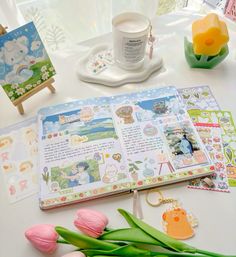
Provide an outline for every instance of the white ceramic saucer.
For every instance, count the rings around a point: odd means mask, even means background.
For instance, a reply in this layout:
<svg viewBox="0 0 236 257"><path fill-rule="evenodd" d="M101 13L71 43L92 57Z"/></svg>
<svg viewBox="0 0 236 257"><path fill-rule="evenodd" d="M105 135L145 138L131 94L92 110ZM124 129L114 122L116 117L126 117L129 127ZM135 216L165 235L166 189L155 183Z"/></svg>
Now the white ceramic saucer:
<svg viewBox="0 0 236 257"><path fill-rule="evenodd" d="M162 59L154 49L154 54L152 59L150 60L147 53L146 54L143 67L137 70L132 71L128 71L121 68L117 66L115 62L113 61L108 64L106 64L106 68L102 69L100 72L96 73L93 72L91 66L91 60L93 61L96 56L101 52L108 51L112 47L109 45L98 45L93 48L90 52L77 63L76 70L80 80L93 83L107 85L105 86L115 87L123 85L127 83L141 82L145 80L155 71L159 70L163 64Z"/></svg>

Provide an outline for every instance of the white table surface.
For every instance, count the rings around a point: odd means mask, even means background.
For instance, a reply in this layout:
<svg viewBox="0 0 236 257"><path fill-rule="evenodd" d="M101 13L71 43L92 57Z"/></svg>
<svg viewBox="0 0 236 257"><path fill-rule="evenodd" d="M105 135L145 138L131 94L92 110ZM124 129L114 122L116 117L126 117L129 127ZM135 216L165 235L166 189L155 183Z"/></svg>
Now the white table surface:
<svg viewBox="0 0 236 257"><path fill-rule="evenodd" d="M111 34L87 41L70 50L50 55L56 69L55 84L57 92L54 96L45 89L24 103L26 112L25 116L20 116L15 108L4 93L0 93L0 127L4 127L35 115L40 107L70 101L74 99L98 96L105 96L134 91L151 87L162 87L168 85L174 85L178 87L188 87L200 85L209 85L220 105L223 110L230 110L236 119L236 86L235 82L236 74L236 24L227 21L230 32L230 54L224 62L212 70L190 69L185 61L183 43L184 35L191 37L191 22L199 16L186 13L177 13L156 18L153 22L154 30L159 39L158 53L164 58L164 67L161 73L155 74L145 82L127 85L117 88L110 88L103 86L84 83L78 80L75 71L75 63L90 47L96 44L111 42ZM40 211L36 194L14 204L9 204L1 176L0 179L0 257L38 257L44 255L33 248L24 237L24 231L33 224L44 223L56 224L73 229L73 220L77 209L84 207L96 209L102 211L108 215L110 220L110 227L125 227L126 223L116 210L118 208L123 208L132 212L132 195L117 196L108 198L95 200L49 211ZM165 196L179 199L185 208L195 214L199 221L199 227L195 229L196 235L191 239L185 242L206 250L220 252L226 254L236 254L236 188L232 188L230 193L221 193L187 189L187 182L182 184L167 186L162 189ZM155 208L148 206L145 201L145 192L140 192L144 216L144 220L157 228L161 230L161 215L168 206L163 206ZM58 257L69 251L70 247L64 246L51 256Z"/></svg>

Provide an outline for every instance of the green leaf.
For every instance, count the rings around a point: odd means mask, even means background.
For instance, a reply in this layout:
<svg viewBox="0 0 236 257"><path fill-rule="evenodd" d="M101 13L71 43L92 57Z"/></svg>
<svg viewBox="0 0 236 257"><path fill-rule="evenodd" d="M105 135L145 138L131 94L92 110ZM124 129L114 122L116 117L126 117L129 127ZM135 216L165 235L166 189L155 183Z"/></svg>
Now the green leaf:
<svg viewBox="0 0 236 257"><path fill-rule="evenodd" d="M131 245L126 245L128 246L123 246L115 249L113 250L105 251L107 250L88 249L82 250L80 251L82 252L87 256L105 255L116 256L136 257L145 256L150 256L151 254L151 252L147 250L141 249Z"/></svg>
<svg viewBox="0 0 236 257"><path fill-rule="evenodd" d="M130 173L131 172L135 170L133 168L129 168Z"/></svg>
<svg viewBox="0 0 236 257"><path fill-rule="evenodd" d="M134 163L133 166L135 170L139 170L139 169Z"/></svg>
<svg viewBox="0 0 236 257"><path fill-rule="evenodd" d="M124 229L119 229L108 232L102 235L102 236L98 238L104 240L122 241L126 241L135 243L150 244L150 245L163 246L163 244L159 241L150 236L142 230L139 228L126 228Z"/></svg>
<svg viewBox="0 0 236 257"><path fill-rule="evenodd" d="M141 161L135 161L136 164L141 164L143 162Z"/></svg>
<svg viewBox="0 0 236 257"><path fill-rule="evenodd" d="M98 249L110 250L115 249L119 247L118 245L100 240L81 234L75 232L59 226L56 226L55 229L58 234L65 240L71 244L75 246L83 249L87 248Z"/></svg>
<svg viewBox="0 0 236 257"><path fill-rule="evenodd" d="M180 252L185 252L196 253L197 249L191 246L179 241L174 239L163 233L152 227L144 222L140 220L130 213L122 209L118 209L118 210L121 214L127 221L130 226L134 228L139 228L152 237L159 241L164 245L173 250Z"/></svg>

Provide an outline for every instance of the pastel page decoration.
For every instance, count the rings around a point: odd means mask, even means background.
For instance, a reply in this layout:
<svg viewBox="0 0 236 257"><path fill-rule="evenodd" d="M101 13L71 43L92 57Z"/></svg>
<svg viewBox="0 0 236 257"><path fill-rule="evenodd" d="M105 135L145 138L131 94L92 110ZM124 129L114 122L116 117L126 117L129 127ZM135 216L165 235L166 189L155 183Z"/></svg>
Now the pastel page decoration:
<svg viewBox="0 0 236 257"><path fill-rule="evenodd" d="M211 158L215 166L215 170L213 174L208 177L211 181L206 180L203 178L194 180L190 182L188 187L194 189L198 189L214 191L223 192L230 192L228 183L226 166L225 163L225 159L222 140L221 135L221 129L219 124L209 123L194 123L195 126L205 146L208 151Z"/></svg>
<svg viewBox="0 0 236 257"><path fill-rule="evenodd" d="M0 36L0 83L5 92L13 103L15 105L27 98L33 91L36 92L36 88L40 90L39 86L50 79L55 74L55 70L51 62L33 22L27 24Z"/></svg>
<svg viewBox="0 0 236 257"><path fill-rule="evenodd" d="M4 181L7 195L10 203L16 202L37 192L39 188L38 183L37 165L38 149L37 128L36 123L36 117L18 124L0 130L0 167L1 175Z"/></svg>
<svg viewBox="0 0 236 257"><path fill-rule="evenodd" d="M198 226L198 222L196 218L193 214L187 212L181 205L178 200L171 198L164 198L162 193L159 190L155 189L153 190L149 190L146 195L146 201L149 205L153 207L157 207L163 204L171 204L171 208L170 206L162 215L162 222L163 228L166 234L167 234L171 237L176 239L183 240L193 237L195 233L194 231L194 227ZM158 197L155 201L151 200L150 194L154 194L159 196Z"/></svg>
<svg viewBox="0 0 236 257"><path fill-rule="evenodd" d="M220 108L209 86L198 86L196 87L184 88L178 89L178 91L185 105L187 110L197 109L202 110L220 110Z"/></svg>
<svg viewBox="0 0 236 257"><path fill-rule="evenodd" d="M229 40L228 30L225 22L220 20L217 14L211 13L201 19L197 20L193 22L192 27L192 37L193 43L190 43L185 37L185 56L188 63L190 67L195 68L202 68L209 69L214 67L225 59L228 54L228 48L227 43Z"/></svg>
<svg viewBox="0 0 236 257"><path fill-rule="evenodd" d="M153 186L167 184L208 175L214 172L214 166L193 124L175 87L167 87L163 88L146 90L137 93L75 101L70 103L63 104L41 109L38 116L39 138L40 208L46 209L114 194L125 193Z"/></svg>
<svg viewBox="0 0 236 257"><path fill-rule="evenodd" d="M227 172L228 182L230 186L236 186L236 130L232 116L231 112L225 111L206 111L194 110L190 110L189 113L193 121L194 122L217 123L220 125L221 129L222 140L224 149L224 153L226 162L226 168Z"/></svg>
<svg viewBox="0 0 236 257"><path fill-rule="evenodd" d="M235 0L229 0L228 2L227 0L227 4L225 10L225 15L226 17L232 19L230 20L236 21L236 4Z"/></svg>

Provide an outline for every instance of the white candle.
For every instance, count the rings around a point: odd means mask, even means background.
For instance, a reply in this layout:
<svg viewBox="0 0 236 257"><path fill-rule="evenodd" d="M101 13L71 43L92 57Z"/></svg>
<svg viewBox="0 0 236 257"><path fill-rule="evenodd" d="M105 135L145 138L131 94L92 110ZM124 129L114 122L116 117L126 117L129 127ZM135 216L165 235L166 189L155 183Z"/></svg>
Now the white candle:
<svg viewBox="0 0 236 257"><path fill-rule="evenodd" d="M147 40L148 35L150 27L150 22L148 18L140 14L136 13L123 13L113 18L112 22L113 26L113 37L114 55L116 63L121 67L128 70L132 70L140 68L143 65Z"/></svg>
<svg viewBox="0 0 236 257"><path fill-rule="evenodd" d="M121 31L123 32L132 33L137 33L146 30L148 24L142 20L137 20L132 19L134 20L126 20L122 21L116 25L116 28Z"/></svg>

